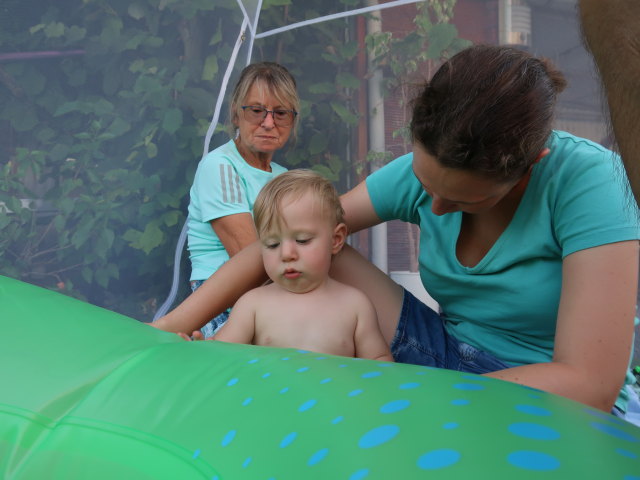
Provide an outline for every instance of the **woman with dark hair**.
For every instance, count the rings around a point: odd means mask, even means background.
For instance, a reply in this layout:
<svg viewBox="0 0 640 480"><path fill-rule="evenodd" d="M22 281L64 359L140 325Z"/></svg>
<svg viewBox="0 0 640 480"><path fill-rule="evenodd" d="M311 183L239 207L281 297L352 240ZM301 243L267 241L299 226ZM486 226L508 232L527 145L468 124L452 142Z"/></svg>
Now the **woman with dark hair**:
<svg viewBox="0 0 640 480"><path fill-rule="evenodd" d="M547 62L510 47L475 46L461 52L442 65L414 103L412 121L413 152L390 162L341 198L347 224L351 233L395 218L420 225L420 274L425 287L442 308L440 313L428 308L352 249L346 248L333 260L332 277L365 291L376 307L381 328L396 361L484 374L565 396L603 410L622 414L626 404L619 395L630 357L638 277L638 212L626 196L627 181L616 155L597 144L551 128L556 97L565 85L562 75ZM173 331L192 331L212 312L221 310L266 276L259 263L260 245L251 244L204 284L203 290L167 316Z"/></svg>
<svg viewBox="0 0 640 480"><path fill-rule="evenodd" d="M285 67L273 62L262 62L247 66L242 72L230 100L229 117L232 124L233 138L204 157L199 163L191 190L188 220L188 245L192 267L190 282L193 292L229 258L258 238L252 219L253 203L259 191L268 181L287 169L272 161L274 153L285 145L295 127L299 100L294 79ZM218 315L201 328L204 336L210 336L228 319L228 310Z"/></svg>

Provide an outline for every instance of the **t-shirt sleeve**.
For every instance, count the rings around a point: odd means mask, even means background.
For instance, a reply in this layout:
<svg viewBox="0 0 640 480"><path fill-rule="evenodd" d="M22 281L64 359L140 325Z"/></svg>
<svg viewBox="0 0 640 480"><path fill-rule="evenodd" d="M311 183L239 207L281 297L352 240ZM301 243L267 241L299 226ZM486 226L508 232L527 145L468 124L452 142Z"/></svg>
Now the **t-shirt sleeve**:
<svg viewBox="0 0 640 480"><path fill-rule="evenodd" d="M386 221L397 219L412 223L419 224L418 204L426 200L426 194L412 171L412 153L397 158L367 177L366 182L367 189L374 209L381 220Z"/></svg>
<svg viewBox="0 0 640 480"><path fill-rule="evenodd" d="M614 153L604 149L589 148L585 147L580 163L560 172L562 180L557 186L556 199L553 209L554 230L562 250L563 257L580 250L614 242L638 239L638 210L628 186L628 182L619 158Z"/></svg>
<svg viewBox="0 0 640 480"><path fill-rule="evenodd" d="M200 221L206 222L232 214L249 213L251 209L244 181L229 159L222 155L216 155L205 158L199 167L194 180L194 190L198 198L201 216Z"/></svg>

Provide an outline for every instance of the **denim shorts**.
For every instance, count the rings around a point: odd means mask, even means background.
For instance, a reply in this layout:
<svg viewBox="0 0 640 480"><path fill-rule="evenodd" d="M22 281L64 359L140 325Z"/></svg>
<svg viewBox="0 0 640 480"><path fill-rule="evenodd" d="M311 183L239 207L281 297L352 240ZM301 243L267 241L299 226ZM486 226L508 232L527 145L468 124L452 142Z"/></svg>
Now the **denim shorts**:
<svg viewBox="0 0 640 480"><path fill-rule="evenodd" d="M228 309L212 319L200 329L201 332L205 338L213 336L222 326L228 319L229 315L230 309ZM190 282L192 293L203 284L205 280L194 280Z"/></svg>
<svg viewBox="0 0 640 480"><path fill-rule="evenodd" d="M477 374L481 374L509 368L510 365L487 353L458 340L447 332L442 316L424 304L405 289L402 309L395 335L391 343L392 355L397 362L436 367Z"/></svg>

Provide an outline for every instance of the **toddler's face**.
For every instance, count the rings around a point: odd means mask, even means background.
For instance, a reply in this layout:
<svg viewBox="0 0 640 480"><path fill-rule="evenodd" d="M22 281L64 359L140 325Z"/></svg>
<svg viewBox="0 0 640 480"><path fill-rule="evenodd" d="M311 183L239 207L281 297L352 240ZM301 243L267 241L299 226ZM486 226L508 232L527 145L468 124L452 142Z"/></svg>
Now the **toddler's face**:
<svg viewBox="0 0 640 480"><path fill-rule="evenodd" d="M333 254L338 252L342 246L343 238L337 233L338 227L331 222L326 214L321 211L320 204L310 192L295 201L285 197L282 204L280 221L274 221L269 231L261 235L263 262L267 273L273 282L294 293L307 293L326 282Z"/></svg>

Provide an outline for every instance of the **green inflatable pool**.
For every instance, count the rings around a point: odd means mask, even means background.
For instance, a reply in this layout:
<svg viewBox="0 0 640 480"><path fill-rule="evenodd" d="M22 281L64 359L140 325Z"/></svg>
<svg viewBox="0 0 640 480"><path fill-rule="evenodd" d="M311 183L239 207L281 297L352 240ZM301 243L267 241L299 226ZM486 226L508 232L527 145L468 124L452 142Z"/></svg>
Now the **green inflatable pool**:
<svg viewBox="0 0 640 480"><path fill-rule="evenodd" d="M13 480L74 479L340 480L451 479L557 479L640 480L640 429L612 416L559 397L505 382L449 371L323 355L309 352L210 342L188 342L107 310L0 276L0 478Z"/></svg>

